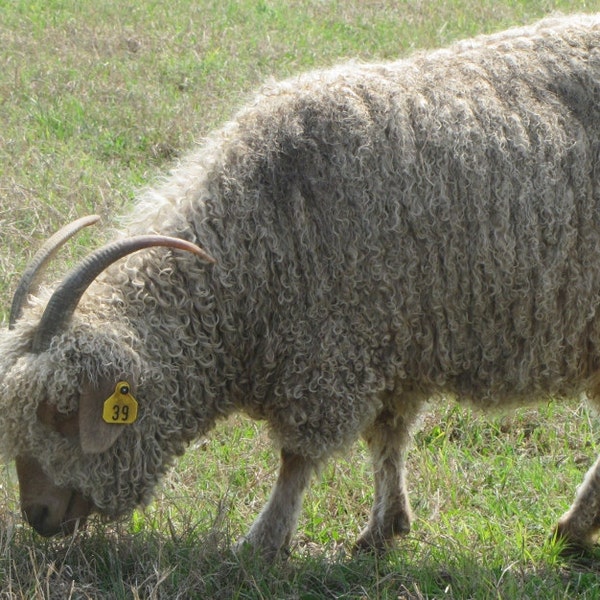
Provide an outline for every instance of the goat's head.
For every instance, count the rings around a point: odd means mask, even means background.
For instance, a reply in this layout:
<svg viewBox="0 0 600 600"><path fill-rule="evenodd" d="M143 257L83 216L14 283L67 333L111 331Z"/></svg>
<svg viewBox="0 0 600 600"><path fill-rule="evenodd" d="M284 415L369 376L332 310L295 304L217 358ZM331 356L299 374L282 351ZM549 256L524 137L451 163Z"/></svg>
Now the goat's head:
<svg viewBox="0 0 600 600"><path fill-rule="evenodd" d="M140 236L109 244L92 253L70 272L53 293L38 319L32 318L35 308L23 319L22 314L27 296L37 283L46 264L62 244L84 226L95 222L97 217L87 217L69 225L53 236L36 255L24 274L13 299L8 329L0 337L0 409L4 411L0 443L6 452L15 457L20 490L21 509L27 521L44 536L71 532L94 511L113 517L132 508L144 498L144 490L136 490L134 483L126 494L128 500L115 505L97 490L105 480L111 490L127 488L128 477L133 480L126 457L117 457L113 462L101 459L117 442L132 421L137 407L135 396L140 369L140 359L128 332L120 330L117 323L106 323L100 329L95 319L73 318L81 298L90 285L110 264L135 251L154 246L164 246L193 252L209 262L214 262L202 249L182 239L159 236Z"/></svg>

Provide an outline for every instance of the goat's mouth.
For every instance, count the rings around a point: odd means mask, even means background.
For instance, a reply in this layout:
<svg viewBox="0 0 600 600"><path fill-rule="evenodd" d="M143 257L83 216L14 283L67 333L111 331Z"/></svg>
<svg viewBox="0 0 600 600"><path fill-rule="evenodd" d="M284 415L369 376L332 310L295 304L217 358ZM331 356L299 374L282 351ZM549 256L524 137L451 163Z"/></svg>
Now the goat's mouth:
<svg viewBox="0 0 600 600"><path fill-rule="evenodd" d="M51 537L57 535L72 535L76 530L84 528L88 517L93 510L93 505L77 492L71 492L70 496L67 501L67 507L65 512L61 514L52 503L34 502L22 505L22 512L27 522L41 535L45 537Z"/></svg>
<svg viewBox="0 0 600 600"><path fill-rule="evenodd" d="M19 479L21 510L26 521L42 536L49 537L60 534L69 535L85 525L88 516L96 510L94 504L77 491L69 488L56 486L43 471L37 460L26 456L21 456L16 459L17 474Z"/></svg>
<svg viewBox="0 0 600 600"><path fill-rule="evenodd" d="M45 537L51 537L57 535L72 535L76 530L84 528L88 517L91 512L93 507L91 503L83 498L78 492L72 492L67 504L67 508L64 514L60 515L54 510L50 504L40 503L30 503L22 506L22 512L27 522L34 528L36 532Z"/></svg>

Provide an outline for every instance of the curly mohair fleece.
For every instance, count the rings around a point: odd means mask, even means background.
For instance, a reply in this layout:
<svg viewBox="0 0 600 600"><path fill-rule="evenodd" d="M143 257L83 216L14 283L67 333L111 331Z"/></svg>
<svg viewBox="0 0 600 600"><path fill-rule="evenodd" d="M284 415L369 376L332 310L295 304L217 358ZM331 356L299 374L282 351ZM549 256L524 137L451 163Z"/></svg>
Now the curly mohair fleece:
<svg viewBox="0 0 600 600"><path fill-rule="evenodd" d="M1 442L6 455L33 454L56 483L77 487L108 515L119 515L148 500L158 479L192 439L206 433L217 420L239 410L266 420L280 448L319 463L370 431L383 414L392 413L409 426L425 399L450 394L484 408L505 407L552 397L572 397L586 391L597 404L600 350L600 16L579 16L547 19L535 25L464 42L391 63L342 65L269 85L158 187L145 193L129 218L126 233L156 232L179 236L202 245L217 261L210 266L191 256L160 249L136 254L109 269L85 295L69 328L41 356L26 353L44 301L28 309L14 331L1 333L0 344ZM74 441L47 430L34 417L41 397L68 413L74 410L83 374L93 380L106 375L134 379L141 417L102 455L83 455Z"/></svg>

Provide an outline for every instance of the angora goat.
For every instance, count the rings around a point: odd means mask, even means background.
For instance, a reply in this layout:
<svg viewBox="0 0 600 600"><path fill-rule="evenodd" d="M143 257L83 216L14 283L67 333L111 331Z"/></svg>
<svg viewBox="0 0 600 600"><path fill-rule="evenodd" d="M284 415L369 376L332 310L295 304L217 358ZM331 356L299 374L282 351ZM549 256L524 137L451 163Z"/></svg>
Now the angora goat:
<svg viewBox="0 0 600 600"><path fill-rule="evenodd" d="M272 556L287 545L294 532L304 491L315 470L362 435L368 441L374 465L375 499L370 519L356 547L380 550L410 528L410 509L405 486L405 461L411 428L428 399L449 395L484 409L503 408L554 398L572 398L586 392L593 404L600 401L600 15L557 18L387 64L347 64L268 86L156 189L142 196L120 241L95 253L66 277L49 298L33 294L48 255L83 222L63 233L46 247L20 285L8 329L0 337L0 431L4 455L16 457L24 516L43 535L71 529L93 511L113 518L149 501L156 483L189 443L236 410L266 421L281 452L281 470L270 499L244 540L258 551ZM593 543L600 527L600 465L590 471L571 509L559 522L556 533L577 546ZM155 244L178 246L168 249L133 250Z"/></svg>

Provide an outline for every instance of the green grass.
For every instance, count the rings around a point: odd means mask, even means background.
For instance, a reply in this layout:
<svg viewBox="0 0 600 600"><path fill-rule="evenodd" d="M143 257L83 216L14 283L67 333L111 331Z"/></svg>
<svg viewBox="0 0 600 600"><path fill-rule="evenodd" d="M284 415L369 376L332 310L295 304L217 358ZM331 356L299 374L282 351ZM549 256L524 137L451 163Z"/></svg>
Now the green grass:
<svg viewBox="0 0 600 600"><path fill-rule="evenodd" d="M549 406L489 420L452 406L440 407L426 419L410 458L410 487L416 518L412 533L386 558L350 557L350 544L367 519L373 492L365 449L358 443L351 454L330 465L310 489L290 559L269 566L232 554L228 548L258 513L276 476L277 462L263 427L241 418L220 426L208 440L195 445L171 473L150 508L117 525L94 523L88 531L66 540L41 540L19 520L15 470L7 464L0 486L0 598L382 598L414 600L422 598L600 598L600 553L577 563L563 561L547 537L599 450L594 419L579 406ZM6 314L18 275L41 240L72 217L98 211L109 228L140 187L152 182L203 136L229 116L262 81L351 58L382 59L408 54L415 48L437 47L454 39L531 21L549 11L600 10L599 1L433 0L429 2L300 0L220 0L122 3L115 0L0 0L0 318ZM51 275L103 239L102 229L84 234L66 250Z"/></svg>
<svg viewBox="0 0 600 600"><path fill-rule="evenodd" d="M350 556L349 543L364 523L371 500L370 476L364 448L359 443L350 456L332 463L310 489L290 559L263 566L250 557L237 557L227 549L259 510L277 471L264 430L244 418L219 427L209 440L193 447L163 484L156 501L148 509L117 525L94 524L91 530L67 540L42 540L20 524L15 515L5 511L5 537L0 539L0 576L17 591L14 597L69 597L114 598L184 597L261 598L600 598L599 555L587 557L586 562L570 563L562 560L548 538L551 527L570 501L575 487L598 451L590 418L582 408L563 409L551 404L536 411L521 411L514 415L487 421L465 410L445 406L426 419L410 457L411 495L417 516L412 533L384 558ZM9 508L15 505L13 474L5 491Z"/></svg>

